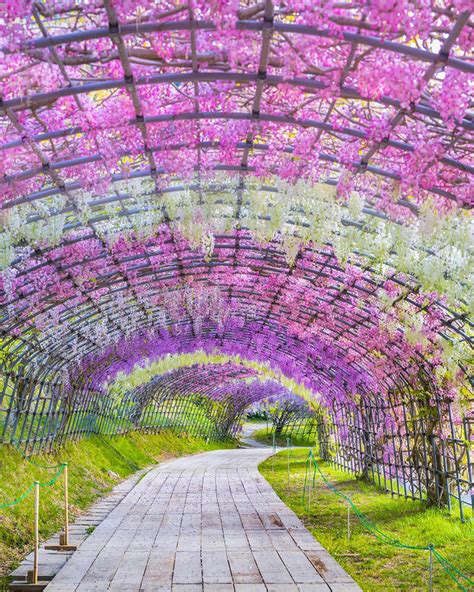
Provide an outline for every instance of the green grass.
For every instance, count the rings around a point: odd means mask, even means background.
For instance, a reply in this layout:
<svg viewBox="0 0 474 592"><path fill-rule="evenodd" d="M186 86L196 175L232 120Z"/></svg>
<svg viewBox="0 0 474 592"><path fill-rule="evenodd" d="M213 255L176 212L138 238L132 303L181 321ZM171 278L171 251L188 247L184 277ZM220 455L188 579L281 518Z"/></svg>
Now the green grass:
<svg viewBox="0 0 474 592"><path fill-rule="evenodd" d="M312 495L311 512L303 506L302 495L305 472L305 460L309 451L293 449L290 454L290 482L288 486L287 463L287 452L283 451L276 456L273 462L271 458L260 465L260 471L283 501L300 517L304 524L358 583L364 591L392 592L428 590L428 552L399 549L381 542L368 532L352 513L351 518L351 540L347 542L347 506L318 479ZM441 554L472 579L474 573L474 530L472 521L463 524L457 517L437 508L428 508L425 504L392 496L383 492L374 485L357 479L318 460L325 476L344 493L349 496L359 509L383 532L404 543L411 545L425 545L432 542ZM433 591L440 592L461 590L444 572L435 561Z"/></svg>
<svg viewBox="0 0 474 592"><path fill-rule="evenodd" d="M290 443L294 446L313 446L315 443L315 437L301 434L288 436L284 434L276 437L275 441L277 446L287 447L287 437L290 437ZM273 431L270 427L269 430L263 428L252 433L251 437L260 442L270 445L273 443Z"/></svg>
<svg viewBox="0 0 474 592"><path fill-rule="evenodd" d="M155 434L133 432L125 436L95 436L68 443L53 453L36 455L33 460L43 464L69 463L69 495L71 520L99 497L112 489L119 481L140 469L168 458L209 450L235 446L232 442L206 442L202 439L193 438L167 430ZM21 559L32 547L33 506L34 496L32 492L28 497L12 508L0 509L0 589L7 573L16 566ZM36 479L48 482L56 472L34 467L11 446L0 446L0 505L19 497ZM40 488L40 533L43 540L62 528L63 512L63 481L61 476L55 486Z"/></svg>

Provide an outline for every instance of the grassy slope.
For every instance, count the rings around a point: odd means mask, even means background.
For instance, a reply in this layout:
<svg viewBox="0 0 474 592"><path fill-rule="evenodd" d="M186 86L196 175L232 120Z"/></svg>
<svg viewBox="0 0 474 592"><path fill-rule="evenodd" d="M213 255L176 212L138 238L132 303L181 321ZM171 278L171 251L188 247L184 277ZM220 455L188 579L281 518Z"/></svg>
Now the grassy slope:
<svg viewBox="0 0 474 592"><path fill-rule="evenodd" d="M312 497L311 513L302 505L302 491L305 473L305 460L309 450L291 450L290 486L288 486L286 450L275 457L273 472L271 458L260 465L260 470L281 498L302 520L307 527L359 584L366 591L398 592L428 589L428 553L424 551L401 550L380 542L363 527L352 513L351 520L352 539L347 543L347 508L332 491L323 485L320 477ZM356 479L321 462L324 474L341 490L348 495L363 513L382 531L407 544L418 545L433 543L444 556L472 579L474 573L474 533L473 522L462 524L459 519L435 508L427 508L424 504L390 496L378 490L375 486ZM442 592L460 589L444 573L441 567L435 563L433 590Z"/></svg>
<svg viewBox="0 0 474 592"><path fill-rule="evenodd" d="M39 463L50 464L69 462L69 494L71 518L78 514L100 496L107 492L122 479L142 468L170 457L233 446L229 443L207 443L201 439L189 438L166 430L158 434L131 433L125 436L105 437L92 437L69 443L54 453L34 456L34 460ZM0 590L2 576L9 572L31 548L33 517L33 492L15 507L0 510ZM54 475L55 471L36 468L22 458L17 451L7 446L0 446L0 504L14 499L23 493L34 480L49 481ZM40 488L40 530L42 538L46 538L62 528L63 504L63 482L61 476L55 486Z"/></svg>
<svg viewBox="0 0 474 592"><path fill-rule="evenodd" d="M273 441L273 433L272 429L267 430L266 428L262 428L264 429L257 430L252 433L252 438L260 442L270 445L272 445ZM297 436L291 436L291 444L294 446L312 446L314 443L313 439L308 439L307 437ZM282 435L276 438L276 445L286 447L287 439L287 435Z"/></svg>

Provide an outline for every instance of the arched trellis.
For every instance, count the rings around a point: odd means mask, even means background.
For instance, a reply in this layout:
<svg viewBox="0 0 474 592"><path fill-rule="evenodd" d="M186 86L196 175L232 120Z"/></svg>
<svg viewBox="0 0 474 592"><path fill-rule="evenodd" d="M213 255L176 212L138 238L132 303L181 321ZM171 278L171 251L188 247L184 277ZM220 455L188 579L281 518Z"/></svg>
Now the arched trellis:
<svg viewBox="0 0 474 592"><path fill-rule="evenodd" d="M268 70L282 68L271 57L272 36L277 37L279 50L283 39L299 35L314 43L314 49L320 49L315 42L324 37L335 41L334 48L337 51L340 38L353 45L342 70L342 78L347 78L358 47L368 47L430 64L423 74L422 85L427 85L438 72L448 68L472 74L472 64L450 54L459 40L460 34L469 29L469 12L461 12L456 19L452 14L450 24L445 23L444 33L447 35L443 43L439 43L438 53L359 33L365 29L376 30L376 25L364 26L364 18L347 25L360 31L344 31L344 24L340 30L324 31L315 26L306 26L284 17L292 12L284 6L275 8L270 1L257 11L251 20L240 19L235 23L235 31L257 31L262 33L260 52L255 51L255 57L259 58L258 72L203 72L202 56L199 56L196 48L196 35L217 30L214 22L196 17L195 11L208 12L196 3L194 10L191 5L185 16L183 10L176 21L169 21L170 14L159 14L163 22L138 22L133 25L120 25L115 8L106 1L104 14L100 15L100 9L90 9L101 16L107 16L108 27L52 36L47 31L48 22L44 23L40 7L34 7L35 25L30 25L32 32L41 33L40 39L31 38L31 33L19 52L4 48L5 57L23 55L25 58L54 63L67 86L44 93L30 93L26 97L4 98L1 106L19 133L26 133L14 111L35 108L70 96L80 109L85 110L80 98L83 95L102 91L125 89L131 97L135 116L132 121L138 127L144 139L144 153L151 167L148 172L155 173L158 169L148 140L147 125L157 121L210 118L270 121L278 124L303 125L306 128L315 126L320 132L346 134L363 139L366 135L360 130L333 126L324 119L321 122L261 112L263 88L284 84L303 89L303 93L313 90L324 90L330 86L321 75L322 81L311 76L296 76L295 78L271 75ZM143 86L191 84L199 97L199 84L212 82L248 84L250 91L255 91L251 113L200 111L198 98L189 101L195 113L146 116L138 90ZM127 49L130 39L141 39L141 35L156 33L190 31L185 38L190 47L186 51L192 60L173 64L173 68L184 67L192 71L188 73L159 73L146 72L146 64L132 65L133 48ZM73 62L64 64L57 48L70 47L71 43L88 42L89 44L106 39L115 47L115 56L109 61L117 60L123 69L124 79L101 80L100 82L73 83L67 69L73 65L94 64L94 55L88 55L81 64L81 55L63 58ZM425 99L411 100L409 107L403 106L400 101L386 96L363 97L352 86L344 86L341 79L342 96L347 99L380 100L382 105L398 108L390 127L394 129L400 125L406 113L421 113L428 118L441 118L439 113ZM85 156L52 163L41 150L39 142L64 137L64 131L54 131L49 137L42 129L42 136L28 135L28 141L42 164L40 169L26 173L26 177L37 174L54 175L54 170L89 162L96 163L100 155L92 157ZM372 145L357 166L365 171L375 152L390 145L398 150L414 151L409 143L389 140L390 129L384 138ZM247 136L239 169L248 170L248 153L254 140ZM55 15L54 5L47 15L56 26L61 26L61 11ZM469 165L459 162L456 159L444 158L445 164L463 170ZM431 188L441 196L455 197L444 189ZM65 133L76 134L81 128L72 128ZM5 148L15 148L15 141L6 143ZM203 56L212 70L212 58ZM144 73L141 77L134 75L134 69ZM461 125L470 127L469 117ZM16 178L8 175L5 180L12 182ZM87 7L78 7L87 16ZM311 9L307 9L308 15L315 19ZM433 14L433 21L444 16ZM303 11L299 19L304 20L306 11ZM198 154L203 146L196 146ZM65 183L57 183L61 189ZM45 55L41 52L48 47Z"/></svg>
<svg viewBox="0 0 474 592"><path fill-rule="evenodd" d="M254 369L230 363L219 365L195 365L168 372L124 394L125 401L132 401L136 404L133 413L133 423L142 429L154 429L164 426L177 427L195 435L218 438L235 436L243 413L250 404L273 395L275 391L274 384L267 380L262 386L258 381L263 379ZM281 397L289 392L281 387Z"/></svg>
<svg viewBox="0 0 474 592"><path fill-rule="evenodd" d="M248 276L249 288L234 293L235 301L245 303L245 296L253 295L268 306L262 322L271 322L273 317L277 319L288 312L288 306L278 301L284 286L287 292L293 288L292 277L298 276L300 294L284 295L291 299L291 303L296 305L302 292L307 292L307 299L314 302L308 307L304 306L294 315L296 321L304 326L316 321L318 309L318 301L331 307L331 313L339 316L338 325L330 329L334 339L344 331L352 331L358 326L373 326L373 320L370 315L369 306L376 298L376 294L372 295L371 291L376 289L378 284L374 279L362 275L352 281L352 285L345 287L342 294L338 284L344 286L345 272L339 267L330 251L324 251L315 257L320 257L317 267L298 269L287 265L282 258L278 259L278 252L273 250L273 267L266 265L264 259L258 260L257 255L248 267L243 264L242 269ZM78 310L65 307L60 329L64 334L45 336L43 343L45 348L58 358L58 364L68 356L61 349L72 353L71 360L81 352L81 355L97 347L102 347L86 336L92 324L96 323L101 314L107 315L111 322L109 337L120 336L122 329L110 312L118 303L112 298L103 298L100 305L96 305L88 295L96 288L84 290L83 299L85 303L83 316ZM216 246L216 259L211 265L196 255L186 256L188 265L177 274L178 281L184 275L195 280L197 285L205 281L203 276L207 275L210 267L215 270L212 281L222 289L229 290L229 284L222 285L222 274L227 268L225 261L219 262L219 248L228 249L230 244L235 249L233 237L228 237L221 247ZM146 265L142 266L142 276L135 286L145 285L147 289L146 296L151 299L156 293L160 294L159 287L160 280L169 290L176 280L170 281L169 274L178 272L179 268L174 261L171 266L160 266L160 277L153 285L151 281L158 274ZM440 330L467 338L461 328L464 319L448 316L440 325ZM321 298L316 289L313 297L311 293L313 282L323 278L335 281L326 294L326 298ZM363 307L354 306L348 317L346 311L336 310L346 297L366 301ZM277 270L281 273L281 284L277 290L270 291L264 275ZM129 286L120 277L111 282L109 273L99 287L105 286L109 289L118 283L120 292ZM417 303L416 292L411 296L408 290L403 299L413 306L413 311L426 309L426 304ZM69 349L71 338L78 333L76 327L80 327L85 336L81 339L80 350ZM120 308L130 317L140 310L140 303L133 300ZM252 292L250 286L260 274L263 278L261 286L265 293ZM363 343L350 345L363 355L367 350ZM23 349L23 356L36 356L36 349L32 347L28 350ZM141 321L137 320L137 326L152 325L151 319L146 317ZM253 257L257 247L249 246L249 257ZM55 305L64 307L64 300L60 299ZM66 325L71 316L74 320L72 326ZM48 296L49 305L53 308L53 300ZM339 277L330 274L335 270L339 273ZM25 273L23 276L28 283L29 274ZM240 251L246 250L241 240ZM393 346L396 350L399 344L394 341ZM55 366L49 359L50 369ZM146 260L147 254L138 257ZM327 260L334 262L329 266ZM94 283L100 282L98 277ZM394 277L394 285L398 283ZM34 320L33 314L29 319ZM116 316L121 314L118 310Z"/></svg>
<svg viewBox="0 0 474 592"><path fill-rule="evenodd" d="M55 430L68 427L43 418L65 417L72 407L97 398L101 382L114 367L130 368L140 359L128 344L183 331L183 346L196 347L199 340L272 360L310 386L322 388L332 415L339 454L348 454L355 471L365 444L342 438L344 428L402 404L403 412L416 416L412 393L429 392L439 436L447 425L454 457L461 416L455 391L466 388L467 356L457 357L463 376L439 376L444 362L440 341L469 352L473 330L468 316L469 277L463 274L447 303L439 290L409 267L401 272L387 249L385 270L369 245L350 244L351 263L346 266L339 237L346 227L377 238L371 218L402 226L403 231L421 217L428 199L441 209L456 203L468 210L471 206L468 150L473 118L463 105L467 77L473 69L466 52L473 29L469 11L428 6L422 15L403 7L395 23L389 14L371 5L327 6L324 12L289 2L241 3L238 9L195 0L186 6L149 6L137 16L127 2L105 0L103 5L22 2L16 10L7 10L0 25L9 43L2 51L9 77L0 90L3 211L6 221L7 268L2 274L2 350L4 437L27 416L18 439L34 447L54 440ZM333 236L315 240L316 224L307 221L321 197L315 189L302 216L299 202L287 212L286 232L258 241L259 227L277 216L277 208L292 192L278 183L278 177L336 188L342 203L353 191L366 195L360 213L355 218L350 209ZM202 254L184 230L187 202L176 215L168 196L191 190L197 197L190 229L211 214L218 227L204 228L202 239L213 237L214 245ZM409 241L409 251L424 261L428 255L449 275L449 257L424 243L419 250ZM270 196L271 208L248 215L257 183ZM144 237L139 234L144 215L161 212ZM367 85L367 69L380 65L377 90ZM206 197L231 180L230 196ZM443 451L443 464L433 475L450 472L450 454ZM27 229L43 224L41 236L18 231L18 222ZM463 489L462 467L456 467L451 478ZM229 213L213 212L220 202L232 206ZM380 419L371 419L369 432L373 438ZM362 468L381 466L378 455ZM70 17L77 10L82 16L74 25ZM353 402L356 395L365 398L360 408ZM30 88L22 72L33 74ZM147 188L132 184L149 178ZM394 431L393 440L411 436ZM52 82L40 75L54 72ZM416 28L423 32L413 44ZM389 81L398 80L402 93ZM351 395L338 402L345 390Z"/></svg>
<svg viewBox="0 0 474 592"><path fill-rule="evenodd" d="M256 293L256 297L260 301L264 308L263 314L260 319L261 325L256 332L254 329L248 336L244 326L240 330L240 335L233 338L237 340L246 340L251 341L254 336L268 327L273 332L278 332L278 324L283 322L281 319L288 315L288 308L276 303L282 296L280 287L273 295L266 293ZM36 365L29 368L35 368L36 372L40 369L41 376L47 373L53 373L65 363L65 354L70 348L70 340L58 340L57 337L53 339L54 343L54 348L48 356L44 358L45 354L41 352L41 348L35 351L35 348L31 347L27 350L23 347L22 356L22 361L27 366L28 358L24 359L24 355L30 357L30 365L34 360ZM354 319L350 319L342 317L336 326L331 329L335 345L337 343L336 336L343 331L349 331L353 330ZM365 362L363 357L358 363L354 362L354 366L358 368L362 371L371 369L368 361L370 355L363 343L357 345L357 349L365 355L369 356ZM307 310L304 308L299 311L296 317L301 324L305 325L312 319L318 307ZM83 347L75 352L69 352L73 354L72 358L78 355L80 350L82 356L90 351L96 349L100 345L89 339L84 339ZM85 333L91 330L91 323L97 322L97 310L94 315L86 316L84 321L85 327ZM244 289L238 292L234 289L234 297L237 302L243 301L245 306L246 301L244 296L253 293ZM336 287L333 291L335 296L332 297L333 303L332 314L337 315L337 311L340 292ZM401 365L398 374L399 378L404 380L404 385L409 385L413 378L408 375L403 379L404 370L403 365L396 361L396 366ZM316 277L322 273L326 275L329 268L315 269L312 274L309 274L309 269L305 269L305 273ZM281 339L281 347L287 350L287 355L291 356L288 346L288 339L283 333ZM392 377L388 376L382 379L387 381L387 388L396 388L396 382ZM353 289L367 296L370 290L364 289L362 286L358 287L358 282L354 282ZM370 322L370 317L367 313L356 322L362 326ZM209 265L205 261L201 260L201 264L198 268L204 273L208 271ZM111 337L113 337L112 331L120 335L120 326L110 326ZM252 273L249 277L249 281L253 284L253 288L255 293L255 283L256 274ZM137 307L131 302L130 309L126 308L128 319L132 314L133 308ZM108 368L113 364L114 359L106 358L105 367ZM299 299L300 295L297 293L292 300L292 304ZM285 269L287 274L291 273L285 262ZM36 356L43 356L43 365L41 365L40 359ZM395 341L392 347L397 348L399 344ZM347 354L347 344L345 348L338 344ZM291 282L287 287L290 292L292 288ZM107 311L107 308L101 308L103 313ZM308 290L311 284L309 282L305 291ZM48 339L44 343L47 349ZM74 334L75 330L66 331ZM124 313L123 312L117 312L117 316ZM191 259L190 265L195 266ZM145 323L145 327L150 325L150 323ZM79 328L82 324L77 321ZM400 350L399 358L403 355ZM216 275L216 282L220 276ZM315 300L319 298L315 293ZM262 273L266 270L263 266ZM284 263L283 258L279 262ZM255 316L255 310L251 315ZM114 354L115 360L118 354ZM264 283L263 287L268 288ZM110 306L114 306L113 301ZM408 366L411 364L407 361ZM240 248L243 248L241 243ZM39 380L44 379L40 377Z"/></svg>

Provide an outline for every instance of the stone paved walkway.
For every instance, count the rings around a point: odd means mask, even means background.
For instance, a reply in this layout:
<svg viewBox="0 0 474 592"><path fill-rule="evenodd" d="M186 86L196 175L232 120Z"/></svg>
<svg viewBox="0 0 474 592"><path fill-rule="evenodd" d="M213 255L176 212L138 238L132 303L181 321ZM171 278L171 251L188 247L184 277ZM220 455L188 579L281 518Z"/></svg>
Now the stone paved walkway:
<svg viewBox="0 0 474 592"><path fill-rule="evenodd" d="M83 543L48 586L47 592L99 591L130 592L355 592L361 590L339 565L304 527L295 514L284 505L258 471L257 465L271 454L271 449L238 449L211 452L164 463L147 473Z"/></svg>

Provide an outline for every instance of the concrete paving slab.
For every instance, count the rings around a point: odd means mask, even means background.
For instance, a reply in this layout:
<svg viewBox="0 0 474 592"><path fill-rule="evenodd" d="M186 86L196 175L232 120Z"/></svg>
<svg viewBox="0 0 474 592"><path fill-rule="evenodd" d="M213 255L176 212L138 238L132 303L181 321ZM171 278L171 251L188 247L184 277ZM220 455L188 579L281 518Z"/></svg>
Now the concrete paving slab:
<svg viewBox="0 0 474 592"><path fill-rule="evenodd" d="M94 520L102 520L94 531L69 558L46 588L47 592L91 592L95 590L123 592L360 592L360 588L309 532L293 512L286 507L258 471L258 464L271 454L271 449L259 448L215 451L166 462L152 470L122 497L118 504L105 507L104 513L94 513Z"/></svg>

